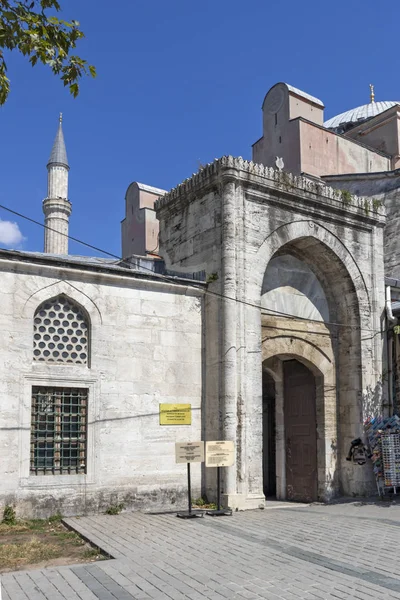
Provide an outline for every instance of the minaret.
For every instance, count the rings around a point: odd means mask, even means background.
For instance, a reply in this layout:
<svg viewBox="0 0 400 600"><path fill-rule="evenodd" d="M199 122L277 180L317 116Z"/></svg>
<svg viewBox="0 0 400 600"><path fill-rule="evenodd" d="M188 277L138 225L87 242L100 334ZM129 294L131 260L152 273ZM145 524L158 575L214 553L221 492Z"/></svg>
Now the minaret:
<svg viewBox="0 0 400 600"><path fill-rule="evenodd" d="M72 206L68 198L68 176L69 168L66 150L62 128L62 114L60 114L58 129L47 166L48 174L48 186L47 197L43 202L43 211L45 215L45 226L44 249L44 253L64 254L68 254L68 246L69 218L72 211Z"/></svg>

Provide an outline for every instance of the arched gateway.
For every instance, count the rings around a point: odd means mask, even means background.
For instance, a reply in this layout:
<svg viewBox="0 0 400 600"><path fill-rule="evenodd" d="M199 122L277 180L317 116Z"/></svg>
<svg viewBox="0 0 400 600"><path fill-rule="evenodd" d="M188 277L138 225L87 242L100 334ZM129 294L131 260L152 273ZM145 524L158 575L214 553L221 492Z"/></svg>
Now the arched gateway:
<svg viewBox="0 0 400 600"><path fill-rule="evenodd" d="M258 507L266 494L296 500L328 499L337 494L363 494L372 489L372 477L368 468L362 469L344 460L351 440L362 435L365 405L380 383L382 359L381 310L384 306L383 291L382 232L385 218L380 207L379 214L358 197L344 203L340 193L318 182L230 157L225 157L211 164L159 200L156 213L160 221L160 248L168 267L184 272L206 270L210 281L205 299L203 379L204 383L203 428L205 439L233 439L236 444L236 465L225 472L224 491L227 503L234 508ZM206 468L204 486L209 495L214 488L214 470Z"/></svg>

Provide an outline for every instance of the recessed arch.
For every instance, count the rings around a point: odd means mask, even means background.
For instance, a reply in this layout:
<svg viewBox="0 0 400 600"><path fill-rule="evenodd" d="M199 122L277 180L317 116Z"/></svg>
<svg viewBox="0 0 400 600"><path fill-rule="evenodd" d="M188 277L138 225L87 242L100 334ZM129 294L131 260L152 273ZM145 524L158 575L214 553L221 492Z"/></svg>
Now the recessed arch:
<svg viewBox="0 0 400 600"><path fill-rule="evenodd" d="M268 264L266 269L262 288L261 305L263 309L272 310L276 309L282 313L287 313L312 320L330 322L330 315L329 304L320 281L308 264L291 253L282 253L275 254Z"/></svg>
<svg viewBox="0 0 400 600"><path fill-rule="evenodd" d="M310 220L293 222L277 228L262 243L259 250L257 264L257 286L263 279L262 265L267 270L270 261L275 257L291 255L306 263L321 284L329 307L329 321L322 321L308 325L307 316L302 320L293 319L290 315L262 315L261 322L263 337L262 348L263 360L268 360L266 347L271 347L274 355L280 355L282 361L293 359L304 363L315 374L317 385L317 408L319 436L318 492L320 497L330 497L340 481L341 490L346 493L351 489L351 469L345 459L349 444L354 437L352 422L355 414L360 424L362 417L362 365L365 358L361 350L361 330L371 328L371 311L370 300L363 276L350 253L340 240L325 227ZM365 340L364 349L370 346L372 355L374 347L371 341ZM291 334L286 333L290 328L294 330ZM336 378L336 373L340 373L340 377Z"/></svg>
<svg viewBox="0 0 400 600"><path fill-rule="evenodd" d="M96 302L71 282L63 280L58 280L46 286L41 287L33 292L26 301L23 308L23 316L28 319L32 319L38 305L50 298L63 294L84 308L93 326L101 325L103 321L102 314Z"/></svg>
<svg viewBox="0 0 400 600"><path fill-rule="evenodd" d="M35 312L33 322L33 360L36 362L73 364L89 366L90 356L90 318L86 310L80 305L64 294L60 294L54 297L47 299L38 306Z"/></svg>
<svg viewBox="0 0 400 600"><path fill-rule="evenodd" d="M365 280L356 261L348 249L339 238L323 225L313 220L297 220L278 227L266 237L258 249L254 263L255 275L249 285L254 285L255 289L251 292L257 297L261 296L262 285L265 271L271 259L279 252L302 244L301 240L312 239L321 244L331 251L331 257L337 261L337 272L341 271L343 274L347 274L352 284L357 301L362 322L367 326L370 318L370 299ZM319 257L314 255L306 264L312 264L316 267ZM304 247L300 255L303 260L307 257ZM307 243L303 242L303 246Z"/></svg>
<svg viewBox="0 0 400 600"><path fill-rule="evenodd" d="M337 443L338 429L336 403L336 371L333 351L330 355L304 339L284 335L264 340L262 344L262 358L263 370L267 371L275 381L276 399L276 456L277 498L286 500L286 462L284 396L284 375L283 362L295 360L303 364L315 377L316 395L317 443L317 476L318 498L322 500L328 500L338 492L338 467Z"/></svg>
<svg viewBox="0 0 400 600"><path fill-rule="evenodd" d="M302 362L317 376L322 375L331 379L330 374L334 368L334 357L332 352L324 351L311 341L292 334L280 334L267 337L263 340L262 349L262 359L263 363L274 356L278 356L296 357Z"/></svg>
<svg viewBox="0 0 400 600"><path fill-rule="evenodd" d="M275 356L286 357L296 357L302 362L317 376L323 375L329 384L333 384L335 380L335 359L332 349L324 350L318 347L318 345L307 339L288 333L265 338L262 345L262 362L267 361Z"/></svg>

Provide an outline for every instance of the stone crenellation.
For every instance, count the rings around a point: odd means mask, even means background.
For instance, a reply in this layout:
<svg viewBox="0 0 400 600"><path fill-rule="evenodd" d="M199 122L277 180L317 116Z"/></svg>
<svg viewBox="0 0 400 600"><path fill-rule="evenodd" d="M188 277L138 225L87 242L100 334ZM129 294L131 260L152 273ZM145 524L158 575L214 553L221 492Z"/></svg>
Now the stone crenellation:
<svg viewBox="0 0 400 600"><path fill-rule="evenodd" d="M159 210L178 198L191 194L208 179L217 174L223 169L233 169L264 178L282 186L287 192L292 188L339 202L346 208L357 208L363 210L367 216L370 212L377 213L379 208L379 213L382 217L385 213L383 207L374 203L370 199L353 195L349 198L344 199L342 190L331 187L322 182L314 181L306 176L296 176L291 173L246 160L241 157L234 157L230 155L216 159L205 166L156 201L154 209Z"/></svg>

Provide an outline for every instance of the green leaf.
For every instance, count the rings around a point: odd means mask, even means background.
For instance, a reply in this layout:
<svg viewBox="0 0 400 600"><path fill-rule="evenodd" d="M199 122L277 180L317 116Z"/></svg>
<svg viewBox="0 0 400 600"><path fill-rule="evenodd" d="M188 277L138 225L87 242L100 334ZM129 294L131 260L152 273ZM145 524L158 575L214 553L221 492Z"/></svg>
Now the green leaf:
<svg viewBox="0 0 400 600"><path fill-rule="evenodd" d="M74 98L75 98L78 96L79 92L79 85L76 83L74 83L69 86L69 88L71 93Z"/></svg>
<svg viewBox="0 0 400 600"><path fill-rule="evenodd" d="M77 43L84 35L77 20L65 21L53 15L47 15L48 10L59 12L61 8L60 3L56 0L0 0L0 105L6 103L10 90L10 83L5 74L6 66L3 56L4 49L9 51L16 50L26 57L32 66L41 63L48 66L53 73L60 78L64 86L68 86L74 98L79 94L79 82L84 75L96 76L96 69L82 58L71 54Z"/></svg>

